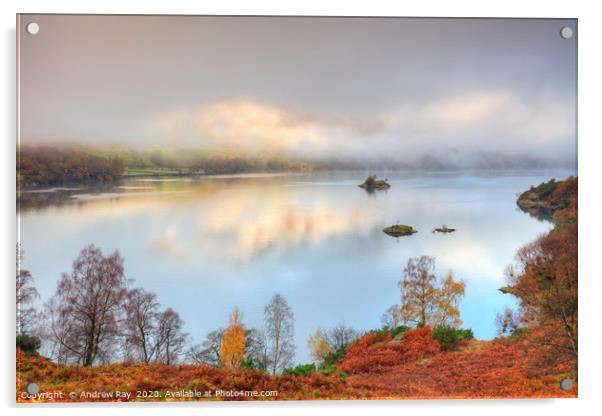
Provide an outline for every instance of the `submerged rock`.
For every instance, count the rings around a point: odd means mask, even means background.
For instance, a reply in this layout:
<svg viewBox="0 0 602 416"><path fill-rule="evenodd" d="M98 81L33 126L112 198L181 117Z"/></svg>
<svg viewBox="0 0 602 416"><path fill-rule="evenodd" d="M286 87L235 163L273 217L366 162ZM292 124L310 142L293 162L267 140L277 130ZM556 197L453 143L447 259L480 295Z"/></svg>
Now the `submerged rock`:
<svg viewBox="0 0 602 416"><path fill-rule="evenodd" d="M406 225L401 224L397 224L397 225L390 226L383 229L383 232L387 234L388 235L395 237L405 236L409 236L418 232L413 227Z"/></svg>
<svg viewBox="0 0 602 416"><path fill-rule="evenodd" d="M358 185L360 187L367 190L382 190L390 188L390 184L388 183L386 179L385 180L381 180L377 179L376 175L370 175L362 184Z"/></svg>

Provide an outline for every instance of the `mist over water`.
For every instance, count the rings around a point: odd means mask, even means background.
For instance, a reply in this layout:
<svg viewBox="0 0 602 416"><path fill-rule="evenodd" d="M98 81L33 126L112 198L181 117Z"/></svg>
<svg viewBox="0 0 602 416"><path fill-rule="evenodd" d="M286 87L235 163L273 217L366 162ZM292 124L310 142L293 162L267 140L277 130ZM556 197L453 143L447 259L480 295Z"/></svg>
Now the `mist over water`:
<svg viewBox="0 0 602 416"><path fill-rule="evenodd" d="M19 47L21 144L34 145L64 142L87 146L122 146L142 149L161 148L186 148L216 152L237 151L252 155L272 154L297 159L349 161L394 168L507 168L574 167L576 158L576 36L570 40L559 37L560 27L570 26L577 35L576 19L290 18L286 17L37 15L35 19L43 29L41 36L22 36Z"/></svg>
<svg viewBox="0 0 602 416"><path fill-rule="evenodd" d="M551 228L551 224L534 218L516 209L516 194L552 177L562 179L576 172L558 169L545 171L445 172L425 173L389 172L378 175L389 180L391 189L371 194L356 186L364 180L368 172L325 172L305 174L226 175L213 177L158 179L128 179L107 189L85 188L24 193L19 215L21 242L26 255L22 267L32 272L43 301L53 295L61 273L70 271L72 262L84 246L94 242L105 254L117 249L125 259L126 278L135 279L135 284L158 294L160 305L178 310L185 322L185 330L199 343L208 331L226 325L231 308L240 306L246 326L262 327L264 306L276 291L286 297L295 314L296 363L309 361L305 340L317 327L328 328L342 321L360 331L379 327L381 314L392 304L400 302L397 286L409 257L428 255L436 257L436 273L439 277L451 270L468 284L460 308L464 327L473 328L476 338L493 338L495 313L515 304L513 298L496 290L504 284L504 268L512 262L517 249ZM391 238L382 232L383 227L397 223L411 225L420 232L409 237ZM445 224L458 230L451 234L432 234L432 228Z"/></svg>

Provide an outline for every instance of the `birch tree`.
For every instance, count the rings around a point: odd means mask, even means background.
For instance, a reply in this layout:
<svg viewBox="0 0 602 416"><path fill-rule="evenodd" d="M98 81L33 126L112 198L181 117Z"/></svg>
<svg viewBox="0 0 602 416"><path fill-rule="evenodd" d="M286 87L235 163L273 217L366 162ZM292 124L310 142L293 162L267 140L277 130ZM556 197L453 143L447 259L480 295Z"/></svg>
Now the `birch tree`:
<svg viewBox="0 0 602 416"><path fill-rule="evenodd" d="M451 272L444 278L439 281L434 274L435 261L433 257L424 256L417 258L410 258L404 271L404 279L398 283L401 293L400 319L405 324L415 324L419 326L429 325L433 326L446 324L447 325L458 326L462 323L459 318L459 301L463 297L465 289L465 281L455 280Z"/></svg>
<svg viewBox="0 0 602 416"><path fill-rule="evenodd" d="M292 310L283 296L279 294L275 294L266 306L264 310L264 319L268 350L268 355L269 361L268 366L272 374L276 374L292 364L295 348L293 340L294 334L294 316Z"/></svg>
<svg viewBox="0 0 602 416"><path fill-rule="evenodd" d="M55 295L46 306L51 319L51 335L55 343L59 361L70 362L90 366L99 361L104 362L109 360L110 351L117 342L119 335L119 321L122 303L126 293L123 260L117 251L105 257L99 248L91 244L82 250L74 262L71 273L64 273L58 284Z"/></svg>

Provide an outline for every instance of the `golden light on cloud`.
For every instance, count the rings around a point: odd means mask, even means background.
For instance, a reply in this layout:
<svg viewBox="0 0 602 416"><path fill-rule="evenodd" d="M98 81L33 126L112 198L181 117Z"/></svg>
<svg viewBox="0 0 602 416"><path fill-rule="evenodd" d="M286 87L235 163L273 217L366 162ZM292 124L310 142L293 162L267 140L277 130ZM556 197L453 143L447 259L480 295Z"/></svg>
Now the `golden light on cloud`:
<svg viewBox="0 0 602 416"><path fill-rule="evenodd" d="M569 102L553 97L540 98L534 107L530 99L511 90L487 90L469 91L416 101L411 105L401 104L382 110L355 112L314 112L247 100L222 101L196 108L170 111L160 115L148 125L150 134L168 141L217 150L230 150L258 155L275 154L312 159L333 158L356 160L367 160L378 158L419 158L423 155L436 156L451 149L461 149L463 166L480 151L499 152L528 152L534 143L547 143L549 151L554 155L555 144L559 145L574 134L574 122ZM538 147L538 154L545 152Z"/></svg>
<svg viewBox="0 0 602 416"><path fill-rule="evenodd" d="M253 150L270 149L275 152L297 147L300 143L313 144L317 141L319 134L314 127L300 122L284 112L277 109L246 101L237 101L228 103L219 103L200 113L197 122L198 130L200 137L209 139L215 144L232 148L241 147L246 150Z"/></svg>

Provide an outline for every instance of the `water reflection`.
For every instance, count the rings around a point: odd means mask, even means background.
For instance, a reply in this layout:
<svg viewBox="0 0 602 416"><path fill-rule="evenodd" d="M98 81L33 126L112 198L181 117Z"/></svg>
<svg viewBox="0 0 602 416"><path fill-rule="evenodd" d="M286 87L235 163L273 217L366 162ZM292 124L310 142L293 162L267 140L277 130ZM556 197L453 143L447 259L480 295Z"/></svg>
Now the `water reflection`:
<svg viewBox="0 0 602 416"><path fill-rule="evenodd" d="M494 314L513 304L512 298L497 291L504 282L503 271L519 247L550 228L550 223L535 221L515 208L516 193L552 177L563 178L572 172L546 172L503 174L387 174L392 187L385 192L367 193L357 186L367 175L363 172L296 175L261 175L170 180L129 180L104 188L58 190L23 194L20 202L21 240L26 253L24 266L33 273L43 299L50 297L62 272L67 271L80 249L92 241L106 251L119 249L125 260L127 277L159 294L160 303L177 308L186 322L187 330L199 341L207 331L223 324L234 304L241 306L247 325L261 325L264 305L275 291L283 294L295 310L298 361L307 361L306 338L317 326L328 327L342 320L361 330L376 327L383 311L398 300L396 285L408 258L428 254L437 258L438 274L450 270L467 281L467 291L461 307L462 319L482 339L494 336ZM398 222L411 225L420 232L404 239L390 238L381 229ZM444 224L458 230L450 234L431 233L432 228Z"/></svg>

